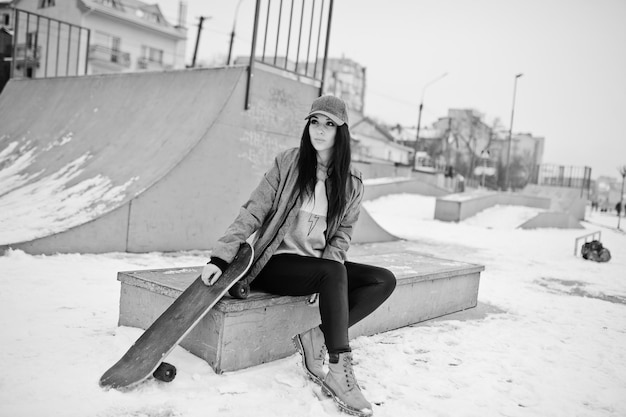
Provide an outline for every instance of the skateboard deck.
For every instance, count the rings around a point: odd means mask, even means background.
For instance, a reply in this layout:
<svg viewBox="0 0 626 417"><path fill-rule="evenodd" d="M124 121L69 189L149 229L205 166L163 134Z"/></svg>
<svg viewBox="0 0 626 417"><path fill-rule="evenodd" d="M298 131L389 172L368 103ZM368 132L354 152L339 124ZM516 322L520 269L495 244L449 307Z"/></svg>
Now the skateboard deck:
<svg viewBox="0 0 626 417"><path fill-rule="evenodd" d="M213 286L206 286L199 276L141 336L118 362L103 374L99 382L100 386L104 388L129 389L145 380L152 375L164 359L189 332L210 310L247 272L252 262L253 256L253 248L247 243L243 243L240 248L235 258Z"/></svg>

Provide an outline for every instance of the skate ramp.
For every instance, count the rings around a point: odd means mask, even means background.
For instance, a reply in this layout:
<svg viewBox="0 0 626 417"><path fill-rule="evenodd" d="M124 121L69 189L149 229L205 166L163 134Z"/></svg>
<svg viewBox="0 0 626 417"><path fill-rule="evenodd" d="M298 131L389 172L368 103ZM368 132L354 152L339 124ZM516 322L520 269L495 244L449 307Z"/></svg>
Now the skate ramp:
<svg viewBox="0 0 626 417"><path fill-rule="evenodd" d="M357 243L365 243L386 242L398 240L400 239L393 235L380 226L371 216L365 207L362 206L361 209L359 219L356 225L352 238L352 242Z"/></svg>
<svg viewBox="0 0 626 417"><path fill-rule="evenodd" d="M364 181L364 201L373 200L391 194L400 194L404 193L437 196L441 196L447 194L446 190L413 178L377 178ZM374 220L365 207L362 206L360 216L353 235L352 241L356 243L365 243L386 242L400 240L398 237L390 233L382 227Z"/></svg>
<svg viewBox="0 0 626 417"><path fill-rule="evenodd" d="M584 228L576 218L570 214L565 212L554 212L550 211L537 214L536 216L520 225L519 228L524 229L549 228L583 229Z"/></svg>
<svg viewBox="0 0 626 417"><path fill-rule="evenodd" d="M578 220L584 220L587 201L584 190L578 188L574 188L551 186L546 186L530 184L524 188L524 194L537 196L547 198L551 200L550 211L557 212L566 213Z"/></svg>
<svg viewBox="0 0 626 417"><path fill-rule="evenodd" d="M550 197L528 193L520 194L516 193L484 191L477 191L453 194L437 198L435 210L435 220L459 222L473 216L490 207L498 205L521 206L537 208L545 211L521 223L518 227L523 229L544 228L578 228L582 227L576 218L571 213L563 211L554 211L555 204Z"/></svg>
<svg viewBox="0 0 626 417"><path fill-rule="evenodd" d="M257 68L251 93L251 110L244 110L247 66L198 70L10 81L0 97L0 248L21 248L30 253L127 251L134 252L205 249L220 236L279 151L299 144L303 117L317 92L315 87Z"/></svg>
<svg viewBox="0 0 626 417"><path fill-rule="evenodd" d="M368 179L364 181L365 186L365 190L363 199L364 201L376 199L380 197L392 194L415 194L438 197L450 194L448 190L415 178L397 177L391 177L389 178L378 178Z"/></svg>

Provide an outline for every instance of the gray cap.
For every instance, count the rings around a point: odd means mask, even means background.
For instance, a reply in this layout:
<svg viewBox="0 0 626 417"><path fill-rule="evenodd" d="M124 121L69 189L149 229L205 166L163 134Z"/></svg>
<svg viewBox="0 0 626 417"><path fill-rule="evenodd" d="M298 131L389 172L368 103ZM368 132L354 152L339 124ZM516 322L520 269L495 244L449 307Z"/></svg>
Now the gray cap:
<svg viewBox="0 0 626 417"><path fill-rule="evenodd" d="M348 122L348 114L345 102L340 98L330 95L324 95L313 101L310 112L305 119L308 119L315 114L321 114L330 118L338 127Z"/></svg>

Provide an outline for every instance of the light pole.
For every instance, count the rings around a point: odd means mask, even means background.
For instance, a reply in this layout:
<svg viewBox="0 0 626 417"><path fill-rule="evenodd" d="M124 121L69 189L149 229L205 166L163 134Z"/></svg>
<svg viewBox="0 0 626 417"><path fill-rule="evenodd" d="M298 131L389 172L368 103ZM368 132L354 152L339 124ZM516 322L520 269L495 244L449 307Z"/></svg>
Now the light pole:
<svg viewBox="0 0 626 417"><path fill-rule="evenodd" d="M622 177L622 184L620 198L620 203L619 203L621 207L625 212L625 217L626 215L626 209L624 206L623 200L624 192L624 183L626 179L626 164L619 169L619 171ZM621 230L620 227L621 217L620 212L621 214L621 210L619 211L618 212L618 223L617 228Z"/></svg>
<svg viewBox="0 0 626 417"><path fill-rule="evenodd" d="M236 24L239 10L241 4L243 0L239 0L236 7L234 20L233 23L233 27L231 33L230 41L229 46L228 56L226 65L230 65L231 64L231 60L234 41Z"/></svg>
<svg viewBox="0 0 626 417"><path fill-rule="evenodd" d="M514 81L513 98L512 110L511 114L510 127L508 134L508 140L507 161L505 175L505 186L506 190L510 190L510 161L512 142L512 132L514 117L515 102L516 96L516 92L517 80L524 74L520 73L515 75Z"/></svg>
<svg viewBox="0 0 626 417"><path fill-rule="evenodd" d="M415 168L415 164L417 156L419 145L419 137L421 124L421 120L425 91L428 86L440 80L449 74L446 72L424 85L422 90L420 104L419 106L418 119L416 137L413 161L413 168Z"/></svg>

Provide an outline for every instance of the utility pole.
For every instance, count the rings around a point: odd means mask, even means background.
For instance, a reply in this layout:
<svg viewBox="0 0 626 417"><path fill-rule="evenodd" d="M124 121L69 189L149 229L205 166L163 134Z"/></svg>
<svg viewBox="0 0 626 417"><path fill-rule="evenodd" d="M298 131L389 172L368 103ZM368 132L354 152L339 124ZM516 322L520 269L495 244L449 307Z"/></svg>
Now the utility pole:
<svg viewBox="0 0 626 417"><path fill-rule="evenodd" d="M200 39L200 35L202 30L203 23L205 19L210 19L210 17L208 17L200 16L199 19L197 35L194 52L191 67L193 68L195 67L198 48Z"/></svg>
<svg viewBox="0 0 626 417"><path fill-rule="evenodd" d="M236 7L234 19L233 23L233 27L231 33L229 47L228 56L227 60L226 65L231 65L231 60L234 41L237 18L240 6L243 0L239 0L237 5Z"/></svg>
<svg viewBox="0 0 626 417"><path fill-rule="evenodd" d="M512 134L514 115L515 105L516 91L517 81L524 73L520 73L515 75L514 82L513 97L513 101L511 114L510 127L508 134L508 140L507 161L505 175L505 189L508 191L510 188L510 162L512 142Z"/></svg>
<svg viewBox="0 0 626 417"><path fill-rule="evenodd" d="M412 169L414 169L417 158L417 153L419 149L419 137L421 124L421 120L425 91L428 86L436 82L445 77L448 73L446 72L424 85L422 91L421 95L421 99L419 107L417 128L415 145L414 148L413 164Z"/></svg>

